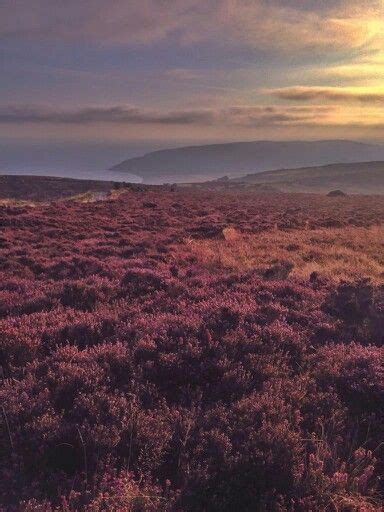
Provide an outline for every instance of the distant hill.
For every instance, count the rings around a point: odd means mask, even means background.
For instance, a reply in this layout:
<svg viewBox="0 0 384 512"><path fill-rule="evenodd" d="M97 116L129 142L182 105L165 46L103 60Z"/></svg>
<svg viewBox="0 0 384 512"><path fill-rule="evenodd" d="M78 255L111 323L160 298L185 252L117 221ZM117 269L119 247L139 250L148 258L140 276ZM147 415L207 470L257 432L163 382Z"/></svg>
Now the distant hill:
<svg viewBox="0 0 384 512"><path fill-rule="evenodd" d="M244 142L185 147L176 149L169 149L152 152L141 157L131 158L111 168L115 171L122 171L140 176L148 183L202 181L222 176L226 174L232 177L275 169L306 167L338 163L345 163L384 160L384 146L341 140L329 140L327 141L288 141L284 142L266 141Z"/></svg>
<svg viewBox="0 0 384 512"><path fill-rule="evenodd" d="M340 190L346 193L384 194L384 161L370 162L343 164L335 164L323 166L298 168L299 169L285 169L247 175L235 180L229 180L232 184L236 183L255 184L272 187L277 190L287 192L317 192L324 193L333 190Z"/></svg>
<svg viewBox="0 0 384 512"><path fill-rule="evenodd" d="M37 176L7 175L0 175L0 199L11 199L33 201L49 201L85 193L90 191L97 193L108 192L113 186L113 182L105 181L99 181L64 178Z"/></svg>

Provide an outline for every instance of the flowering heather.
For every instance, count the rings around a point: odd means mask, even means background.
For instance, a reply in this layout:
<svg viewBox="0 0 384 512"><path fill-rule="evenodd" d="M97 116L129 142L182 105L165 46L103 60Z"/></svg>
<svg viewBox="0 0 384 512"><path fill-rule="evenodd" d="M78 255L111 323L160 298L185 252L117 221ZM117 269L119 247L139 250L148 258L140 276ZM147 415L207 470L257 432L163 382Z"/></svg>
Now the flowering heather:
<svg viewBox="0 0 384 512"><path fill-rule="evenodd" d="M335 198L310 195L267 195L223 193L165 188L142 190L138 187L100 202L60 201L34 207L6 204L0 208L0 511L29 512L240 512L383 511L384 475L384 268L380 227L384 222L384 198L374 197Z"/></svg>

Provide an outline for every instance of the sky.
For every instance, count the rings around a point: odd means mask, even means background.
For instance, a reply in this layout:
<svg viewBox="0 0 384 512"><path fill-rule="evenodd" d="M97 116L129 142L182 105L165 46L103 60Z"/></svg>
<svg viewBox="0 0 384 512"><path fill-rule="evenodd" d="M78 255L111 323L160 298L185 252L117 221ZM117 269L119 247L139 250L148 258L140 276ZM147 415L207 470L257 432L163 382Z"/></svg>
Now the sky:
<svg viewBox="0 0 384 512"><path fill-rule="evenodd" d="M384 141L384 0L57 0L0 0L0 138L2 142L45 140L57 141L112 142L159 140L169 141L188 140L326 139L333 138Z"/></svg>

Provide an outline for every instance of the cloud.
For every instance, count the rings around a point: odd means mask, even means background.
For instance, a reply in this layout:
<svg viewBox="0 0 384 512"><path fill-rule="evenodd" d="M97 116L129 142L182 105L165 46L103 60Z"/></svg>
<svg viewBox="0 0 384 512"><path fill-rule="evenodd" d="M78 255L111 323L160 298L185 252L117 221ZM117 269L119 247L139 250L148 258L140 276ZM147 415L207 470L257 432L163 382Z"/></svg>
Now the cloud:
<svg viewBox="0 0 384 512"><path fill-rule="evenodd" d="M206 42L221 46L244 46L283 53L335 50L339 51L371 44L382 30L383 1L379 0L367 0L363 2L355 0L332 1L326 0L321 2L294 0L132 0L64 0L2 0L0 8L0 37L15 38L19 40L31 40L84 41L102 44L149 44L171 38L179 44L190 44Z"/></svg>
<svg viewBox="0 0 384 512"><path fill-rule="evenodd" d="M352 87L348 88L338 87L316 87L298 86L291 87L271 89L268 93L280 99L303 102L308 102L315 101L345 103L358 102L368 104L376 104L384 102L384 87L376 88Z"/></svg>
<svg viewBox="0 0 384 512"><path fill-rule="evenodd" d="M236 106L227 108L203 109L172 111L159 111L119 106L83 108L75 110L58 110L43 106L14 106L0 106L0 124L24 124L28 123L46 125L46 124L61 125L71 124L79 126L101 124L128 125L194 125L198 126L229 125L248 127L257 126L270 126L278 124L294 124L306 122L321 118L329 113L330 109L322 106L304 107L250 106Z"/></svg>
<svg viewBox="0 0 384 512"><path fill-rule="evenodd" d="M48 107L20 106L5 106L0 108L0 123L38 123L61 124L71 124L80 125L100 123L127 124L206 124L212 122L212 112L203 110L189 111L171 111L163 113L154 111L149 111L133 107L114 106L103 108L85 108L67 111L63 110L56 110Z"/></svg>

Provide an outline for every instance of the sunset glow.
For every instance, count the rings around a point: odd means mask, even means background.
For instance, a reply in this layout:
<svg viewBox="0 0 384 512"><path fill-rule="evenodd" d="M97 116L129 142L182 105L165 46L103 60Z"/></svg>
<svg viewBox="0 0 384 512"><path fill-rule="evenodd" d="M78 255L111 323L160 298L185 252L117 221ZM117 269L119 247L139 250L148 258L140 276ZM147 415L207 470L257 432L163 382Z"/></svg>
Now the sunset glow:
<svg viewBox="0 0 384 512"><path fill-rule="evenodd" d="M252 1L248 0L178 0L90 1L61 3L57 0L14 1L4 0L0 7L0 34L2 50L2 78L0 86L0 133L3 137L24 138L35 137L97 139L197 138L203 125L206 139L329 137L383 139L384 61L384 3L380 0L327 0L322 2L295 0ZM130 112L118 119L117 111Z"/></svg>

